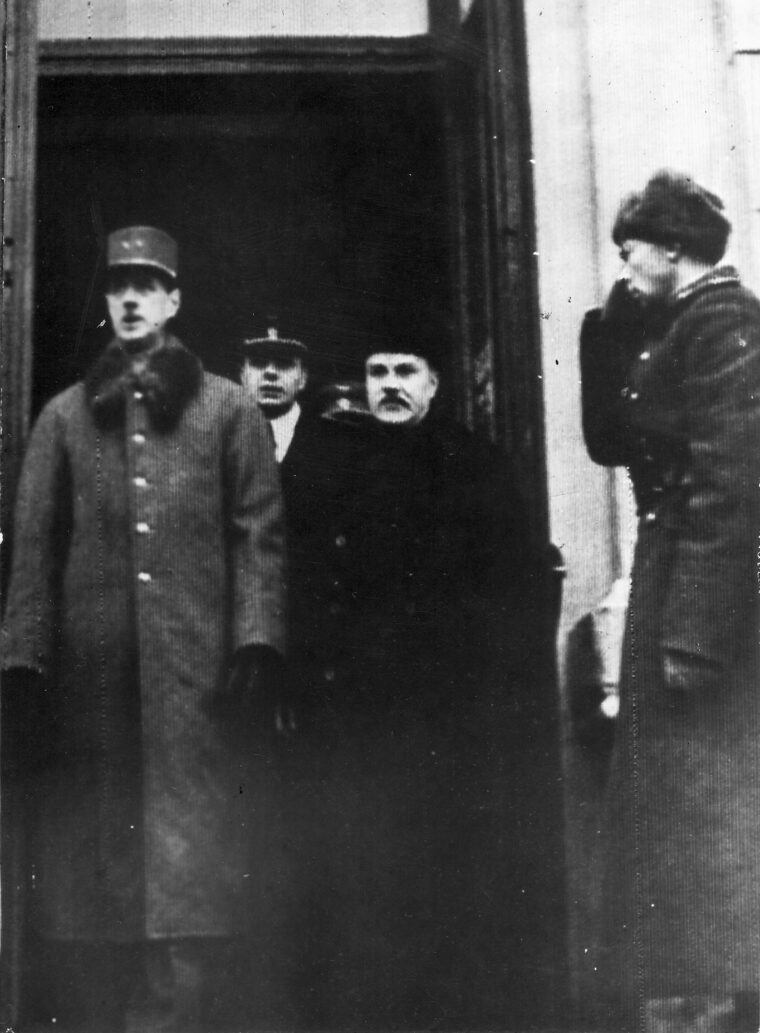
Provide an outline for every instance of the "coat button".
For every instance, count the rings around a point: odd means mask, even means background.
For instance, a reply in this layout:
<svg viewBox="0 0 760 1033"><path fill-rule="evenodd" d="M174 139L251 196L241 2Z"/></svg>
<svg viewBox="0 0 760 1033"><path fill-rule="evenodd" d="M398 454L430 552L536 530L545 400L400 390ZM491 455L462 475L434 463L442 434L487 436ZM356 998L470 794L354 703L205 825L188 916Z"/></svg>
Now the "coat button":
<svg viewBox="0 0 760 1033"><path fill-rule="evenodd" d="M629 396L630 390L628 386L626 386L622 388L620 392L620 396L625 399Z"/></svg>
<svg viewBox="0 0 760 1033"><path fill-rule="evenodd" d="M134 391L133 396L133 397L136 401L140 401L143 399L144 395L142 391Z"/></svg>
<svg viewBox="0 0 760 1033"><path fill-rule="evenodd" d="M138 580L142 583L149 583L152 581L152 577L150 573L144 571L140 571L137 576Z"/></svg>
<svg viewBox="0 0 760 1033"><path fill-rule="evenodd" d="M145 488L148 486L148 482L146 478L141 476L136 476L133 480L134 485L139 488Z"/></svg>
<svg viewBox="0 0 760 1033"><path fill-rule="evenodd" d="M137 432L132 435L132 440L134 444L141 445L145 443L146 439L145 435L141 433Z"/></svg>
<svg viewBox="0 0 760 1033"><path fill-rule="evenodd" d="M346 537L340 533L335 539L335 545L339 547L344 547L346 544Z"/></svg>
<svg viewBox="0 0 760 1033"><path fill-rule="evenodd" d="M650 358L650 352L648 351L642 351L644 352L640 353L639 358L642 361L648 361Z"/></svg>
<svg viewBox="0 0 760 1033"><path fill-rule="evenodd" d="M328 667L324 669L323 676L325 681L331 682L335 680L335 669L332 667Z"/></svg>
<svg viewBox="0 0 760 1033"><path fill-rule="evenodd" d="M639 393L633 390L630 394L630 400L632 401L636 401L639 397Z"/></svg>
<svg viewBox="0 0 760 1033"><path fill-rule="evenodd" d="M147 534L151 531L148 523L144 522L138 522L135 527L136 532L139 534Z"/></svg>
<svg viewBox="0 0 760 1033"><path fill-rule="evenodd" d="M644 519L645 523L650 524L654 523L656 520L656 514L652 511L648 511L645 515Z"/></svg>

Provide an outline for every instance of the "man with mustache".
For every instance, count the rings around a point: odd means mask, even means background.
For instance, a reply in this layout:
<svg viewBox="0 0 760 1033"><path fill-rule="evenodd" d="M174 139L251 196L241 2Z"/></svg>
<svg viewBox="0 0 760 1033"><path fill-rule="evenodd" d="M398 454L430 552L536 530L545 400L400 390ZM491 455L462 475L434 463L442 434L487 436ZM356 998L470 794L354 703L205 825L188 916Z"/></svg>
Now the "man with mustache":
<svg viewBox="0 0 760 1033"><path fill-rule="evenodd" d="M507 458L437 409L445 335L431 318L407 319L389 329L365 360L366 392L371 418L355 427L335 510L313 560L323 579L314 586L312 653L301 687L299 705L303 727L294 748L304 757L295 805L301 807L299 846L282 906L290 907L294 965L291 1001L302 1000L301 1026L319 1028L374 1025L391 1028L479 1028L520 1016L520 1001L535 995L526 930L536 927L528 829L522 835L524 871L503 834L527 799L517 784L520 703L528 672L536 676L538 569L523 508Z"/></svg>
<svg viewBox="0 0 760 1033"><path fill-rule="evenodd" d="M239 386L211 375L167 328L180 306L176 242L153 227L129 226L108 237L105 297L114 336L87 376L46 404L31 435L17 500L12 573L3 633L4 705L26 737L16 775L36 806L30 816L34 885L34 929L44 947L35 967L47 969L51 992L37 995L38 1017L64 1030L123 1033L133 992L148 979L153 1010L142 1029L190 1033L208 1028L214 965L223 969L225 953L246 929L252 742L273 728L283 640L283 533L280 491L270 436L259 412Z"/></svg>
<svg viewBox="0 0 760 1033"><path fill-rule="evenodd" d="M604 948L592 957L599 984L597 999L607 1005L599 1025L657 1033L687 1029L741 1033L757 1030L760 1011L760 763L758 535L760 531L760 303L724 258L731 227L719 198L682 172L664 169L622 201L611 233L625 267L605 306L587 313L581 336L584 434L591 458L604 465L628 467L636 498L639 520L621 672L621 704L608 789Z"/></svg>

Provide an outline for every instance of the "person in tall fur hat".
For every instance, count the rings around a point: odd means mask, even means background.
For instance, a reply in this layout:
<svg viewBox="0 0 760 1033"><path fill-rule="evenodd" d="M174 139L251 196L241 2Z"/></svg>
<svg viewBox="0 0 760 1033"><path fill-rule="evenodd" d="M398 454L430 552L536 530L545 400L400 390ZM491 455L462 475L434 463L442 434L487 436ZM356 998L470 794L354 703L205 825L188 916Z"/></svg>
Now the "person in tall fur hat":
<svg viewBox="0 0 760 1033"><path fill-rule="evenodd" d="M289 1026L304 1028L482 1028L524 1020L541 992L536 958L546 942L540 913L552 910L534 891L540 860L531 851L529 770L532 786L546 786L533 726L522 711L540 673L535 651L539 568L515 476L508 458L438 409L448 333L429 313L394 312L366 350L365 379L369 416L349 427L354 442L344 467L338 502L314 552L309 649L300 673L299 730L293 749L301 759L289 814L300 833L282 856L276 902L285 940L290 943Z"/></svg>
<svg viewBox="0 0 760 1033"><path fill-rule="evenodd" d="M612 233L625 266L604 307L588 312L581 333L583 424L589 455L599 464L628 467L637 501L639 520L621 675L621 708L608 790L605 928L594 960L599 982L598 998L609 1008L599 1021L649 1033L696 1029L717 1033L757 1030L760 983L760 770L757 747L760 734L757 549L760 518L760 302L723 258L731 228L719 198L683 173L665 169L621 202Z"/></svg>
<svg viewBox="0 0 760 1033"><path fill-rule="evenodd" d="M108 236L105 299L114 336L85 378L49 401L33 427L16 503L13 561L2 639L3 694L27 736L15 773L33 800L30 860L34 873L31 923L42 949L35 957L35 972L47 967L49 992L36 991L37 1017L71 1031L122 1032L138 984L158 988L146 1030L206 1031L214 960L245 929L251 745L257 733L274 721L271 703L278 684L283 636L283 518L277 470L268 430L258 410L239 386L211 375L167 328L180 306L176 242L154 227L129 226Z"/></svg>

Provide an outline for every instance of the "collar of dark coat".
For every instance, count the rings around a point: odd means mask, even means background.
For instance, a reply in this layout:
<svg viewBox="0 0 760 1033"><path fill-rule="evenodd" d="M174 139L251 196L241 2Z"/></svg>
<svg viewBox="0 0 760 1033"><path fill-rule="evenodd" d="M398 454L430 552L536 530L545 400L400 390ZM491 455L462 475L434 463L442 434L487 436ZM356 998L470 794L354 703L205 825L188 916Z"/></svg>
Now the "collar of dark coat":
<svg viewBox="0 0 760 1033"><path fill-rule="evenodd" d="M718 286L735 285L740 284L740 277L735 268L727 264L715 267L707 273L677 291L673 299L674 305L679 305L684 301L690 299L696 294L706 289Z"/></svg>
<svg viewBox="0 0 760 1033"><path fill-rule="evenodd" d="M175 427L187 405L199 390L203 372L201 361L184 347L178 339L167 334L147 351L145 367L138 372L134 371L134 358L119 340L113 340L94 364L85 380L85 391L96 425L102 430L114 429L124 425L126 406L126 390L142 390L151 425L158 431L167 432Z"/></svg>

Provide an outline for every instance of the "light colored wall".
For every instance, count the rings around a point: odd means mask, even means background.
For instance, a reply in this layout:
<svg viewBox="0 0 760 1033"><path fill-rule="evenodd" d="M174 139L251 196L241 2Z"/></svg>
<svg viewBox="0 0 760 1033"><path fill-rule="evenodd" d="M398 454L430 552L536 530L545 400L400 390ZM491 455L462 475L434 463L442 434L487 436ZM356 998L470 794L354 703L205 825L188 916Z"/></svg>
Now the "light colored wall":
<svg viewBox="0 0 760 1033"><path fill-rule="evenodd" d="M44 40L67 39L222 37L291 36L374 36L401 37L425 34L428 30L427 0L269 0L119 0L39 0L40 38Z"/></svg>
<svg viewBox="0 0 760 1033"><path fill-rule="evenodd" d="M636 0L525 0L536 195L539 281L552 538L563 547L569 569L562 631L566 631L606 590L615 572L615 550L606 539L614 514L606 479L586 459L580 431L580 395L577 368L578 333L585 308L600 302L619 271L619 258L608 234L621 196L643 186L650 174L663 165L683 169L723 197L734 226L729 257L737 262L749 286L758 287L760 174L754 174L755 198L750 187L760 135L746 131L751 119L732 55L736 30L758 34L755 0ZM617 545L625 560L630 553L634 528L624 485L618 485L617 498L622 510ZM760 72L756 71L755 118L760 114Z"/></svg>
<svg viewBox="0 0 760 1033"><path fill-rule="evenodd" d="M577 3L567 0L548 0L539 4L526 2L530 102L532 122L539 286L551 533L552 539L562 550L567 568L560 642L581 614L605 593L615 573L615 547L611 537L614 515L609 473L589 462L582 438L578 362L578 332L583 312L597 302L600 294L598 267L599 254L592 142L590 137L585 34Z"/></svg>

